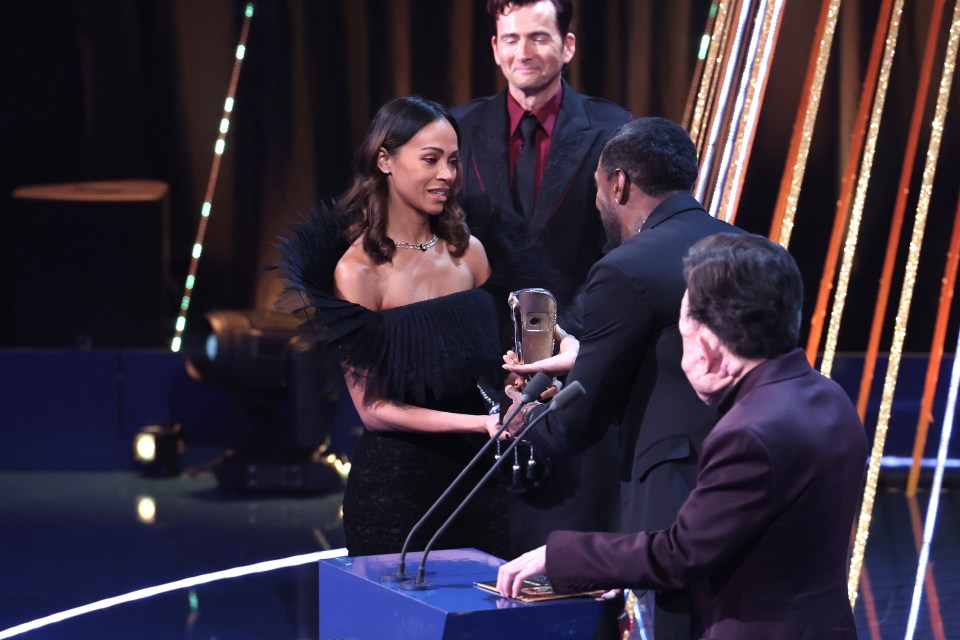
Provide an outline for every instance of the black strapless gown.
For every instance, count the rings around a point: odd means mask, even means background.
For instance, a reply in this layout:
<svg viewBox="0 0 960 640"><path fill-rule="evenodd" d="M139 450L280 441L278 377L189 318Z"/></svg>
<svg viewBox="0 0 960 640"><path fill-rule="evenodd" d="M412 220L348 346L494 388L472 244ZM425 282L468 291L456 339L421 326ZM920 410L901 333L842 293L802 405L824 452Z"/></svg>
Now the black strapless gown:
<svg viewBox="0 0 960 640"><path fill-rule="evenodd" d="M307 335L326 345L319 353L332 353L347 372L363 371L361 380L368 398L381 398L448 412L479 414L488 412L476 383L495 389L502 378L501 326L496 300L501 292L486 286L378 312L333 297L332 269L347 246L340 239L335 218L326 210L319 210L291 228L292 234L281 239L279 246L283 259L278 268L289 283L281 306L307 315ZM343 503L345 538L350 555L399 553L410 530L488 439L484 434L389 432L364 431L356 445ZM509 552L509 539L502 488L494 476L450 525L433 549L474 547L502 558ZM491 451L411 541L408 551L421 550L494 461Z"/></svg>
<svg viewBox="0 0 960 640"><path fill-rule="evenodd" d="M438 434L377 432L363 431L356 445L343 503L344 531L348 550L351 555L367 555L399 552L412 528L488 439L483 435L443 433ZM435 549L473 547L504 558L510 550L504 499L496 477L492 477L434 544ZM411 539L409 550L422 550L447 518L488 469L494 460L491 452L467 477ZM473 412L482 412L482 406L473 408Z"/></svg>

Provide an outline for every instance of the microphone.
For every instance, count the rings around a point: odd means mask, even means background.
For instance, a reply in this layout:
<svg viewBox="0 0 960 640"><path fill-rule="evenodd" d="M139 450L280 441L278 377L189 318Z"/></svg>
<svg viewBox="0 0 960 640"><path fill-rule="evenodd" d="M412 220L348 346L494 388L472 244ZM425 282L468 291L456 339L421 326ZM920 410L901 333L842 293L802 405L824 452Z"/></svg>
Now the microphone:
<svg viewBox="0 0 960 640"><path fill-rule="evenodd" d="M401 582L411 578L405 572L405 558L410 543L414 535L433 514L467 474L498 439L520 409L525 405L537 399L552 384L552 377L545 373L539 371L525 386L515 410L509 414L508 419L502 422L502 426L479 451L421 518L411 529L405 541L401 551L396 573L385 573L380 578L382 582Z"/></svg>
<svg viewBox="0 0 960 640"><path fill-rule="evenodd" d="M554 397L546 410L538 415L520 431L508 448L504 451L503 455L495 461L493 465L441 526L430 540L424 550L415 581L401 584L400 589L415 591L432 589L435 585L424 581L426 560L434 544L474 496L484 485L510 453L535 424L544 419L546 415L558 409L565 408L585 394L585 389L579 381L574 381L565 387Z"/></svg>

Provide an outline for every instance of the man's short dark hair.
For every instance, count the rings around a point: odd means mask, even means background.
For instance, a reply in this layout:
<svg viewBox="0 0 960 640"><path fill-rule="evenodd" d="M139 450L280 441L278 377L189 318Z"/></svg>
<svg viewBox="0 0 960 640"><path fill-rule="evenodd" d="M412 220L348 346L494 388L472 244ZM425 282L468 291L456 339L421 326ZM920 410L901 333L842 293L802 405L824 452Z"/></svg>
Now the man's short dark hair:
<svg viewBox="0 0 960 640"><path fill-rule="evenodd" d="M496 23L500 16L505 14L511 9L535 4L541 0L488 0L487 7L492 34L496 36L497 30ZM554 6L556 11L558 28L561 38L571 31L571 25L573 17L573 11L572 0L549 0Z"/></svg>
<svg viewBox="0 0 960 640"><path fill-rule="evenodd" d="M690 191L698 176L698 164L696 148L688 133L678 124L668 119L656 117L647 117L632 120L620 126L615 132L602 150L600 166L609 178L616 169L621 169L633 183L648 195L656 197L678 191Z"/></svg>
<svg viewBox="0 0 960 640"><path fill-rule="evenodd" d="M684 260L684 274L687 282L688 312L690 318L706 326L737 356L753 359L770 359L794 349L799 341L803 295L802 279L794 259L782 246L758 235L721 233L704 238L690 248Z"/></svg>

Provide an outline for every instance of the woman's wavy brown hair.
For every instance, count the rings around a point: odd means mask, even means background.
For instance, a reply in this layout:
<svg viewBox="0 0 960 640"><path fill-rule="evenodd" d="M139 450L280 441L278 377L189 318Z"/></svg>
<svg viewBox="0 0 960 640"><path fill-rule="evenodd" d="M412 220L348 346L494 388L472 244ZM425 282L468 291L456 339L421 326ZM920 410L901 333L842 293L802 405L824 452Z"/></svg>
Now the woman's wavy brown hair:
<svg viewBox="0 0 960 640"><path fill-rule="evenodd" d="M447 109L438 103L416 96L395 99L382 106L372 121L364 141L355 154L354 163L355 174L352 185L337 201L339 211L345 217L346 227L345 234L347 241L351 243L361 236L364 250L378 264L391 261L396 249L395 243L386 234L388 193L387 176L377 167L377 159L381 149L392 155L427 125L444 119L453 126L459 144L460 132L456 121ZM465 215L456 198L462 183L462 174L459 166L442 213L430 218L431 231L451 247L450 252L454 257L461 257L467 249L470 233L464 221Z"/></svg>

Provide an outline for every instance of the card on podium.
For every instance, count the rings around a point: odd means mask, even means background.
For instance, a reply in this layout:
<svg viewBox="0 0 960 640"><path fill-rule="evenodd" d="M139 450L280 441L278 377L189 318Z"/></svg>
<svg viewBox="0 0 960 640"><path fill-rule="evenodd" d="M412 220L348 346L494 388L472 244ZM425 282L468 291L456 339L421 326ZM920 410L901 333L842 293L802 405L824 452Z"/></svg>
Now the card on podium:
<svg viewBox="0 0 960 640"><path fill-rule="evenodd" d="M389 638L418 640L445 639L481 640L492 637L525 639L549 637L590 638L597 624L602 604L590 598L553 599L527 603L503 597L477 587L475 583L496 580L497 571L503 560L475 549L434 550L429 556L425 573L435 588L426 590L404 590L399 583L381 582L381 576L395 571L400 554L333 558L319 561L319 627L321 640L371 640ZM411 566L418 564L423 554L411 553L406 557Z"/></svg>

